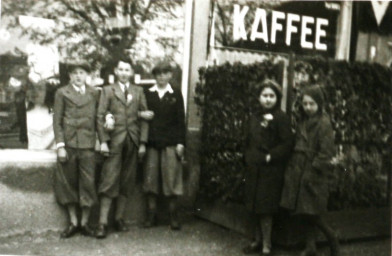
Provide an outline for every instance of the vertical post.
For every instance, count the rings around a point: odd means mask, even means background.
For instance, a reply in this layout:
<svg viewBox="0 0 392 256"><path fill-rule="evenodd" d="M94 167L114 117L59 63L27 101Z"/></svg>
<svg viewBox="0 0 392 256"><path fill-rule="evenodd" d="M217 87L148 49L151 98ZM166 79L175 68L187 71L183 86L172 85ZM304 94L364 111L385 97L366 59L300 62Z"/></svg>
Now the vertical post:
<svg viewBox="0 0 392 256"><path fill-rule="evenodd" d="M294 70L295 54L292 52L291 52L289 57L288 76L287 96L287 102L286 109L287 109L286 113L290 116L291 116L293 99L294 78Z"/></svg>
<svg viewBox="0 0 392 256"><path fill-rule="evenodd" d="M342 60L349 60L350 54L350 43L351 43L350 39L351 35L352 19L353 4L352 1L343 1L339 4L341 4L341 9L338 21L338 30L336 40L337 49L336 50L335 59Z"/></svg>
<svg viewBox="0 0 392 256"><path fill-rule="evenodd" d="M209 21L210 7L210 0L198 0L193 2L193 10L191 31L189 65L189 75L187 95L187 130L186 141L188 168L188 172L189 174L186 182L188 191L186 191L191 203L193 203L196 197L197 192L199 188L199 184L200 164L199 159L200 137L200 118L198 114L198 108L194 101L196 83L199 81L198 69L206 65L207 55Z"/></svg>
<svg viewBox="0 0 392 256"><path fill-rule="evenodd" d="M185 108L185 113L187 113L188 105L187 106L188 100L188 90L190 79L189 80L191 53L192 39L191 41L192 33L193 8L193 5L194 1L192 0L186 0L185 3L185 15L184 42L184 46L182 74L181 90L183 95Z"/></svg>

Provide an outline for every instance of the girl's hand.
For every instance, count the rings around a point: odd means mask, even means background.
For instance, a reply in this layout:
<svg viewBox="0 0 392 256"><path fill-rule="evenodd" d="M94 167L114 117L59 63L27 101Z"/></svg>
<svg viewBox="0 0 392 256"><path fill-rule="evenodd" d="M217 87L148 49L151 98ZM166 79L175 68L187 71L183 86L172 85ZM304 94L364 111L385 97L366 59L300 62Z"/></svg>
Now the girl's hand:
<svg viewBox="0 0 392 256"><path fill-rule="evenodd" d="M269 163L271 160L271 156L272 155L268 154L266 156L266 163Z"/></svg>
<svg viewBox="0 0 392 256"><path fill-rule="evenodd" d="M184 145L180 144L177 144L176 149L175 149L177 157L180 159L182 159L184 156Z"/></svg>
<svg viewBox="0 0 392 256"><path fill-rule="evenodd" d="M146 147L144 143L143 143L139 145L138 154L139 159L142 159L145 155L146 151Z"/></svg>

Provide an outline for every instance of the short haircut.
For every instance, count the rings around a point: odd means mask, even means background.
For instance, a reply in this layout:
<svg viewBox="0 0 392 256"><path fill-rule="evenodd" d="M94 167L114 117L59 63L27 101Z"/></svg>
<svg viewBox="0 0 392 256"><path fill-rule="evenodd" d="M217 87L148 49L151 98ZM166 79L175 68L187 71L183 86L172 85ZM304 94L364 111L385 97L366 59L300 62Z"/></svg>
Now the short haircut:
<svg viewBox="0 0 392 256"><path fill-rule="evenodd" d="M124 56L120 56L122 57L117 58L114 63L115 64L114 67L117 67L120 62L128 63L132 68L132 63L130 58Z"/></svg>
<svg viewBox="0 0 392 256"><path fill-rule="evenodd" d="M171 62L165 61L161 61L157 63L152 70L152 73L155 77L158 74L166 73L170 72L174 72L172 71L172 67L170 63Z"/></svg>

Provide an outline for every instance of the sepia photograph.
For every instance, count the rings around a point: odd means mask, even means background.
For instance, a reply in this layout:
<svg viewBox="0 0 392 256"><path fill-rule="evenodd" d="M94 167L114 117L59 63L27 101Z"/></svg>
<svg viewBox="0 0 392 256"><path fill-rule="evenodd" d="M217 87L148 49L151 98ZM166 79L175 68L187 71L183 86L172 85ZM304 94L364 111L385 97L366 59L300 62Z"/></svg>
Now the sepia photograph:
<svg viewBox="0 0 392 256"><path fill-rule="evenodd" d="M392 3L387 1L210 0L0 0L0 255L210 256L270 255L277 256L391 256L392 114Z"/></svg>

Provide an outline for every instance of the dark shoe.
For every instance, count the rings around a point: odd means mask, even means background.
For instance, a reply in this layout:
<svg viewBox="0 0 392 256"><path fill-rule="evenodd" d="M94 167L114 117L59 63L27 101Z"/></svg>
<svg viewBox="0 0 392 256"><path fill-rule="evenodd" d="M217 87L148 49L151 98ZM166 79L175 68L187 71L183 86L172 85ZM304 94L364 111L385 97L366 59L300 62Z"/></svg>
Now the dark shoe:
<svg viewBox="0 0 392 256"><path fill-rule="evenodd" d="M176 231L181 230L181 226L179 222L176 220L172 220L170 224L170 226L171 230L175 230Z"/></svg>
<svg viewBox="0 0 392 256"><path fill-rule="evenodd" d="M179 221L178 214L177 212L174 212L170 214L170 226L171 230L173 230L177 231L181 229L181 226Z"/></svg>
<svg viewBox="0 0 392 256"><path fill-rule="evenodd" d="M103 224L99 224L99 225L96 231L96 237L100 239L106 238L107 234L107 226Z"/></svg>
<svg viewBox="0 0 392 256"><path fill-rule="evenodd" d="M95 232L92 228L87 225L83 226L81 226L81 234L85 236L95 237Z"/></svg>
<svg viewBox="0 0 392 256"><path fill-rule="evenodd" d="M120 220L116 220L114 223L114 226L115 230L122 232L124 232L129 231L129 227L126 224L123 219L118 219Z"/></svg>
<svg viewBox="0 0 392 256"><path fill-rule="evenodd" d="M253 254L259 252L261 249L261 244L259 243L252 243L248 245L242 249L242 252L245 254Z"/></svg>
<svg viewBox="0 0 392 256"><path fill-rule="evenodd" d="M149 212L147 217L144 223L143 222L143 227L146 228L152 228L150 227L156 226L156 216L155 212Z"/></svg>
<svg viewBox="0 0 392 256"><path fill-rule="evenodd" d="M76 234L79 230L79 227L72 224L71 224L61 233L60 237L63 238L67 238L71 237Z"/></svg>

